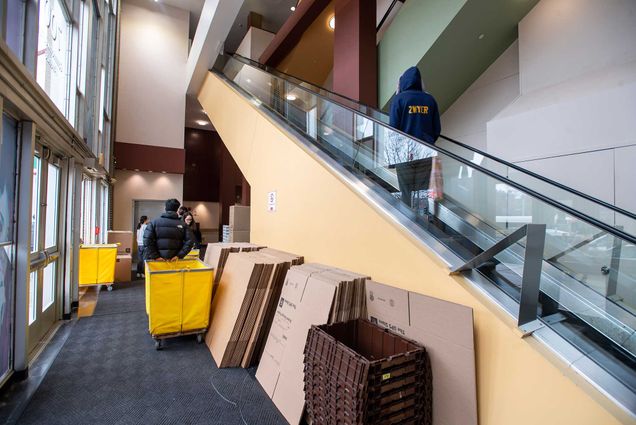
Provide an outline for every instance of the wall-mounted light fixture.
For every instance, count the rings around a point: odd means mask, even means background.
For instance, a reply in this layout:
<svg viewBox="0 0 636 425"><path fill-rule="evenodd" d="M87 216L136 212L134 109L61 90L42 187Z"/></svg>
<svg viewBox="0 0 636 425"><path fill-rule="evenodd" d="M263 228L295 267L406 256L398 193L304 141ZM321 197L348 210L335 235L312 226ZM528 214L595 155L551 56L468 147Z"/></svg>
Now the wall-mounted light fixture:
<svg viewBox="0 0 636 425"><path fill-rule="evenodd" d="M331 30L334 30L335 28L335 15L331 16L328 22L328 25Z"/></svg>

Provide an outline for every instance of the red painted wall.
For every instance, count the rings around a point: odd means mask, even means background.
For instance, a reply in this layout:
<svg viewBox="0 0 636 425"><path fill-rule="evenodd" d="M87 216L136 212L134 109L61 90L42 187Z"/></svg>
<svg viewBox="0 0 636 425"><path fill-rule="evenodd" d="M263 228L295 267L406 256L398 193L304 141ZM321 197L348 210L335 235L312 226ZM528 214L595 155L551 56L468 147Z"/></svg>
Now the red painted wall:
<svg viewBox="0 0 636 425"><path fill-rule="evenodd" d="M184 200L191 201L219 202L221 211L219 230L223 224L229 224L229 207L237 203L244 205L250 205L250 187L217 132L186 128L185 133L185 153Z"/></svg>

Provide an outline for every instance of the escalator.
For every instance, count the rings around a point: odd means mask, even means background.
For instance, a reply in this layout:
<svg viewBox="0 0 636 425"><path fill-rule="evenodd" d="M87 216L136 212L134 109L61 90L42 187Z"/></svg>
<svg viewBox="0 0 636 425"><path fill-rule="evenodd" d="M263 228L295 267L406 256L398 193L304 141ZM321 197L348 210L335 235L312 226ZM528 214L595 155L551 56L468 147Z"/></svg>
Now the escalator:
<svg viewBox="0 0 636 425"><path fill-rule="evenodd" d="M518 317L523 332L534 333L550 345L547 335L557 335L578 353L582 373L588 364L603 372L595 375L595 382L628 412L636 412L636 229L636 216L448 138L432 146L389 127L384 113L238 56L222 56L212 72L313 150L337 164L342 173L352 176L370 197L389 206L389 214L417 235L458 273L463 273L511 314ZM432 167L443 177L435 186L431 182ZM538 293L532 297L533 269ZM438 189L438 196L432 196L431 187ZM520 319L532 315L531 320Z"/></svg>

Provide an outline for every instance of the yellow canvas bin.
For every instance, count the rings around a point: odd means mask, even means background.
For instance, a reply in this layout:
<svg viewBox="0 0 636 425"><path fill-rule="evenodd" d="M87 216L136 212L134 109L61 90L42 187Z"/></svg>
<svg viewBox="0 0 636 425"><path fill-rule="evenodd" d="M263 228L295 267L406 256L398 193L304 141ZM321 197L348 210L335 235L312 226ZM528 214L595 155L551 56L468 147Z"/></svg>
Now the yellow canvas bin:
<svg viewBox="0 0 636 425"><path fill-rule="evenodd" d="M184 259L199 259L200 254L200 250L198 249L192 249L185 257Z"/></svg>
<svg viewBox="0 0 636 425"><path fill-rule="evenodd" d="M214 270L197 259L185 259L176 261L146 261L146 310L149 317L149 332L155 340L156 349L161 349L161 340L172 337L190 334L197 334L197 341L201 342L209 324L212 286L214 278Z"/></svg>
<svg viewBox="0 0 636 425"><path fill-rule="evenodd" d="M79 260L79 286L102 285L107 285L110 291L115 279L115 267L117 255L117 244L96 244L94 245L80 245Z"/></svg>

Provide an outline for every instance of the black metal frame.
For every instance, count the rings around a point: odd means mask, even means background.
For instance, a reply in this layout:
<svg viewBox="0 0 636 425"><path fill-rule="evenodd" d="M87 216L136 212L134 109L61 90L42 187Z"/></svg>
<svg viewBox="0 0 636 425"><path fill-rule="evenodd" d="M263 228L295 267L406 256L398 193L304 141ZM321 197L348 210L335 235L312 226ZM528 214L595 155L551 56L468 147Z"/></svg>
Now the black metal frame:
<svg viewBox="0 0 636 425"><path fill-rule="evenodd" d="M455 275L477 268L525 237L526 243L523 267L523 273L517 326L527 335L540 327L537 313L539 302L540 285L546 230L546 224L526 224L467 262L453 269L450 274Z"/></svg>

